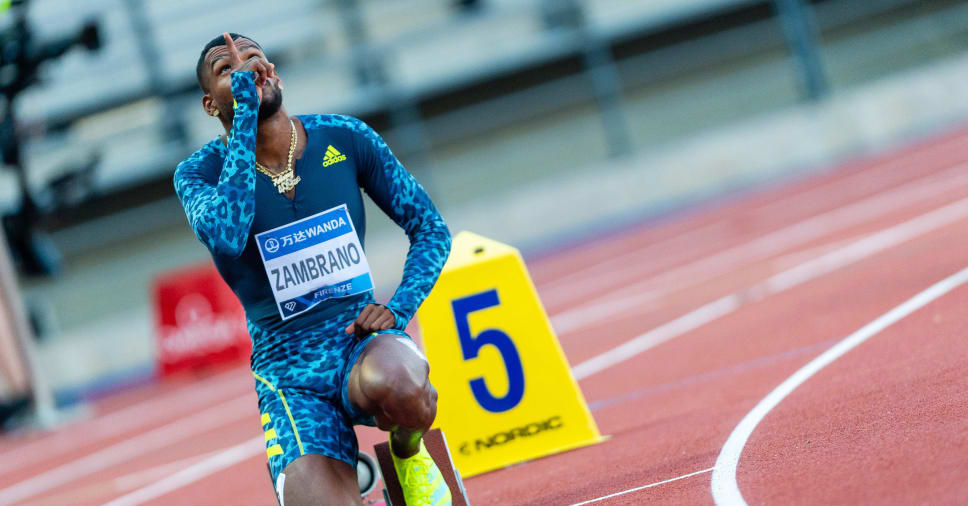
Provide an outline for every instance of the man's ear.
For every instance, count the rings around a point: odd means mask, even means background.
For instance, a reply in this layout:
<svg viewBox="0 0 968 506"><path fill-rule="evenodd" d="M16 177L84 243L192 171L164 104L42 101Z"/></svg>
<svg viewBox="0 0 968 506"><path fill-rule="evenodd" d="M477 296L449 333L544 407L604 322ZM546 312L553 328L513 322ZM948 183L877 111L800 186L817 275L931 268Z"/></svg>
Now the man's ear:
<svg viewBox="0 0 968 506"><path fill-rule="evenodd" d="M219 112L213 99L210 94L206 94L202 96L202 105L207 115L215 117L219 114Z"/></svg>

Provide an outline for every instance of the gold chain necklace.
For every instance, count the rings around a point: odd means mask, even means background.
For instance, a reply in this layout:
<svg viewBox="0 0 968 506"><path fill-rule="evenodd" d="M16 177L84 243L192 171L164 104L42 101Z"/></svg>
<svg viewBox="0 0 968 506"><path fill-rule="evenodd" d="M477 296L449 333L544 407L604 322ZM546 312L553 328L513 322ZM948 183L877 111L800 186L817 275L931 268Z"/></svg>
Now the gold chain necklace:
<svg viewBox="0 0 968 506"><path fill-rule="evenodd" d="M286 169L278 174L273 174L264 166L256 162L256 169L270 178L280 193L286 193L293 190L297 184L301 181L300 177L294 175L293 158L296 145L296 130L292 119L290 119L291 135L291 139Z"/></svg>

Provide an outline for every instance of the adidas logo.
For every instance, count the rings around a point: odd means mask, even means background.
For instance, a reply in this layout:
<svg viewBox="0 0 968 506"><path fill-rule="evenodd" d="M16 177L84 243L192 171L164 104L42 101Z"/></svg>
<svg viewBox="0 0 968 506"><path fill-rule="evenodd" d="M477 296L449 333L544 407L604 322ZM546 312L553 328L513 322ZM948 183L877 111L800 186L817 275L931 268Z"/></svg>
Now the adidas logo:
<svg viewBox="0 0 968 506"><path fill-rule="evenodd" d="M335 148L331 145L329 145L326 153L323 160L323 166L328 167L334 164L347 160L347 156L341 153Z"/></svg>

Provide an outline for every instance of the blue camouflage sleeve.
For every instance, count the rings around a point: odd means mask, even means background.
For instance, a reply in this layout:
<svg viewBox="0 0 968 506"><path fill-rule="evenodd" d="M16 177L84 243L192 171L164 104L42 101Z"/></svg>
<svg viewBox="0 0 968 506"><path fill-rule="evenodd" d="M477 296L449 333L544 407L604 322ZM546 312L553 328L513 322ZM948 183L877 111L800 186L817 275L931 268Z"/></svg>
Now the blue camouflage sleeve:
<svg viewBox="0 0 968 506"><path fill-rule="evenodd" d="M210 143L180 163L175 172L174 179L175 191L185 210L189 223L202 243L215 254L237 257L241 255L246 245L254 214L256 125L259 104L253 72L239 72L231 75L232 92L236 102L232 129L228 138L228 149L217 182L212 181L205 166L220 158L214 143Z"/></svg>
<svg viewBox="0 0 968 506"><path fill-rule="evenodd" d="M357 157L358 182L375 203L396 223L405 231L410 241L410 246L404 266L402 281L386 306L395 314L395 328L403 330L433 287L450 252L451 236L446 224L425 190L397 159L383 139L370 126L355 118L342 116L343 124L354 133L355 150Z"/></svg>

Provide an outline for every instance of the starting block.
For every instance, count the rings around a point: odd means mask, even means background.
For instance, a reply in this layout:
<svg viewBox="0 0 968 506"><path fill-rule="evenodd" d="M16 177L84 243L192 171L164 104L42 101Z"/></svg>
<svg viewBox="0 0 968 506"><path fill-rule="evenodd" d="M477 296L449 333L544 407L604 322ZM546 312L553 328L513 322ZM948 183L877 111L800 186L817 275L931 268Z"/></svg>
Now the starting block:
<svg viewBox="0 0 968 506"><path fill-rule="evenodd" d="M424 434L423 439L426 447L442 474L451 492L453 506L470 506L460 474L454 466L445 438L439 429L433 429ZM385 486L383 493L388 506L405 506L404 496L393 464L388 441L373 446L375 451Z"/></svg>

